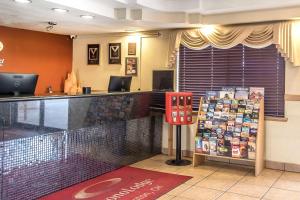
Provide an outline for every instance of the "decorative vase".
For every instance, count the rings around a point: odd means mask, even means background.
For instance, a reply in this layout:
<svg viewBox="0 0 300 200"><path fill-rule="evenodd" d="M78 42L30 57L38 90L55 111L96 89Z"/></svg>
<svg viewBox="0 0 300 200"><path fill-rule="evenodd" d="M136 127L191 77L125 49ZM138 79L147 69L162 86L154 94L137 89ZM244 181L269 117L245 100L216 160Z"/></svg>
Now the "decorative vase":
<svg viewBox="0 0 300 200"><path fill-rule="evenodd" d="M65 81L64 88L64 93L68 94L72 94L72 95L76 94L79 90L79 88L77 84L77 80L76 75L74 71L70 72L72 73L68 73L67 78Z"/></svg>
<svg viewBox="0 0 300 200"><path fill-rule="evenodd" d="M71 75L69 72L67 75L67 79L65 80L64 87L64 93L69 93L70 90L72 86Z"/></svg>

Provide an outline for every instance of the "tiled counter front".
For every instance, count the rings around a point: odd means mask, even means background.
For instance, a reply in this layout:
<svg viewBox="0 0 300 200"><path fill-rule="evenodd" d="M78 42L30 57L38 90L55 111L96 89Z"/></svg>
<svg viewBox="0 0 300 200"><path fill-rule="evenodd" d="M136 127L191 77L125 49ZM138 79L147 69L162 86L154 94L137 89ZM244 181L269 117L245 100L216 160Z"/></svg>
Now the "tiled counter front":
<svg viewBox="0 0 300 200"><path fill-rule="evenodd" d="M152 156L161 152L162 115L150 115L149 106L151 99L151 93L136 93L134 94L124 94L93 97L67 98L46 100L47 98L40 100L0 102L1 129L0 158L0 183L2 200L18 200L34 199L113 170L123 165L127 165Z"/></svg>

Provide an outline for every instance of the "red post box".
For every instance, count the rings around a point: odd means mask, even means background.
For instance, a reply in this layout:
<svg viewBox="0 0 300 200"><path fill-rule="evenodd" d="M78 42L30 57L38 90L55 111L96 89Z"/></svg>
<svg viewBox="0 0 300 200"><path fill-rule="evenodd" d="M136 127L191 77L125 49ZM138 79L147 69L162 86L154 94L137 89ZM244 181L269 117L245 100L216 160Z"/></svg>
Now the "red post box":
<svg viewBox="0 0 300 200"><path fill-rule="evenodd" d="M166 122L167 122L173 125L185 125L192 124L192 93L190 92L167 92L166 95L166 105L165 103L166 108L166 112L165 114L166 118Z"/></svg>

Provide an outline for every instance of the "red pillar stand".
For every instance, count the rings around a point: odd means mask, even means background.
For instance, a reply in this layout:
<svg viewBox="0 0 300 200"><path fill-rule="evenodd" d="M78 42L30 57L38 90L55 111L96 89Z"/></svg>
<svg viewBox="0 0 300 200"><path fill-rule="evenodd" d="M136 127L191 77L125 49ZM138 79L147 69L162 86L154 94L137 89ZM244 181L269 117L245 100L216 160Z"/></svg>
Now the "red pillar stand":
<svg viewBox="0 0 300 200"><path fill-rule="evenodd" d="M182 160L181 157L181 125L188 125L193 123L192 118L192 93L190 92L167 92L166 95L166 122L172 125L176 125L176 159L174 160L170 160L166 161L166 164L170 165L181 166L190 165L192 161L186 160Z"/></svg>

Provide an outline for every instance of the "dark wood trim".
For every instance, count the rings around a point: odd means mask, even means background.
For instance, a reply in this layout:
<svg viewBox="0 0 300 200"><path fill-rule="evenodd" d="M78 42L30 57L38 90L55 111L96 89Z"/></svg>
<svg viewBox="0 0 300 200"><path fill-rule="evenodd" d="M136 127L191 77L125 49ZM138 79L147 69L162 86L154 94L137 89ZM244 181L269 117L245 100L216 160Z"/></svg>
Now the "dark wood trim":
<svg viewBox="0 0 300 200"><path fill-rule="evenodd" d="M265 116L265 120L268 121L274 121L283 122L287 122L288 120L288 118L284 117L277 117Z"/></svg>

